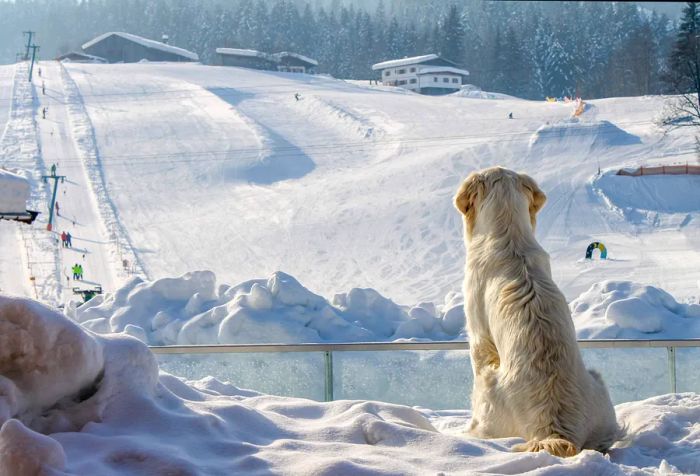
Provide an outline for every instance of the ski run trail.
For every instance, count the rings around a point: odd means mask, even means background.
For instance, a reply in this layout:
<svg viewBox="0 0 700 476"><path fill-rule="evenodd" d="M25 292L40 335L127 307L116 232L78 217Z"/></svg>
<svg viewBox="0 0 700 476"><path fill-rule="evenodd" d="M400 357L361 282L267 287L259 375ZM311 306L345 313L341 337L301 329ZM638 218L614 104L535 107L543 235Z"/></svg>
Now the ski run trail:
<svg viewBox="0 0 700 476"><path fill-rule="evenodd" d="M211 270L225 282L239 282L284 271L326 297L356 287L370 287L401 304L442 303L454 292L461 292L464 257L461 222L451 199L460 181L473 170L498 164L533 175L549 198L538 219L537 237L552 257L552 274L570 302L600 280L623 279L663 288L684 302L695 302L700 294L700 229L697 176L618 177L613 174L622 167L695 163L694 138L687 130L661 132L654 120L665 105L662 97L611 98L587 101L582 116L573 119L574 104L529 101L488 93L425 97L394 88L326 77L194 64L150 63L107 65L41 62L42 76L35 75L34 88L26 82L26 64L0 67L1 95L13 107L0 110L0 121L7 119L1 147L4 167L31 171L39 223L30 227L0 224L1 269L22 270L0 278L0 288L59 304L72 296L71 265L82 263L86 288L96 283L113 292L133 274L153 279L175 276L194 270ZM67 180L59 185L56 232L71 231L75 248L63 250L45 230L50 187L39 179L54 162ZM603 241L610 253L607 261L582 259L587 245L594 241Z"/></svg>
<svg viewBox="0 0 700 476"><path fill-rule="evenodd" d="M31 204L41 212L40 219L33 225L7 224L0 228L0 243L3 249L2 273L13 277L2 281L10 292L29 295L59 306L76 297L74 290L86 290L101 286L105 292L113 291L131 274L139 269L131 251L119 245L120 230L116 220L104 220L109 210L101 210L96 194L101 178L94 162L96 154L91 146L92 133L79 96L59 62L41 62L35 66L33 86L26 81L26 64L17 65L12 108L3 141L6 164L34 169L33 188L43 191L43 199ZM56 175L66 177L58 181L52 231L47 231L49 212L48 207L53 189L53 180L43 183L41 175L50 175L51 165L56 165ZM60 236L63 231L72 234L72 247L63 247ZM74 280L72 267L79 263L83 269L83 280ZM16 158L16 153L33 156L34 164L18 162ZM18 150L8 150L7 143L23 141ZM26 142L36 146L27 152Z"/></svg>

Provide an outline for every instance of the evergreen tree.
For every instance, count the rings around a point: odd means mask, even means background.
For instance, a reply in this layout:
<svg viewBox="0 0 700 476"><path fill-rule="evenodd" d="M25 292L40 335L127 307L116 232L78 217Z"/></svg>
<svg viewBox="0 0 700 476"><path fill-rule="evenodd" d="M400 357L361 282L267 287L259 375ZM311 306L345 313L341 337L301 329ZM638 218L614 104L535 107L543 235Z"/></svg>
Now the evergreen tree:
<svg viewBox="0 0 700 476"><path fill-rule="evenodd" d="M464 29L461 21L461 17L456 5L452 4L449 9L447 14L444 19L442 26L439 32L438 43L440 53L444 58L460 64L464 54Z"/></svg>

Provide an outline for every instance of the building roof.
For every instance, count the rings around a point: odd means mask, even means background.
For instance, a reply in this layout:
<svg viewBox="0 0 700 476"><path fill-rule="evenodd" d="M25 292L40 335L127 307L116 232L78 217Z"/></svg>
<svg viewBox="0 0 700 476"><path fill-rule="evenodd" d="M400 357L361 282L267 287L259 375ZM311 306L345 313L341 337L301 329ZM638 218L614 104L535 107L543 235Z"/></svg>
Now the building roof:
<svg viewBox="0 0 700 476"><path fill-rule="evenodd" d="M76 51L72 51L58 56L56 59L60 61L64 60L70 57L75 57L82 58L89 61L105 63L107 59L97 56L88 54L83 52Z"/></svg>
<svg viewBox="0 0 700 476"><path fill-rule="evenodd" d="M318 62L315 60L300 54L291 52L280 52L272 55L273 56L280 59L280 60L284 57L291 57L295 58L312 66L318 66Z"/></svg>
<svg viewBox="0 0 700 476"><path fill-rule="evenodd" d="M273 62L278 63L285 57L293 57L312 66L317 66L318 62L315 60L300 54L291 52L282 52L271 54L255 50L249 49L223 48L217 48L216 53L224 55L254 57L265 59Z"/></svg>
<svg viewBox="0 0 700 476"><path fill-rule="evenodd" d="M216 48L216 53L224 55L237 56L252 57L256 57L268 60L274 62L278 60L271 55L267 53L255 50L249 49L225 48Z"/></svg>
<svg viewBox="0 0 700 476"><path fill-rule="evenodd" d="M372 66L372 70L377 70L396 67L422 63L433 60L438 59L456 66L454 62L442 58L435 54L430 54L426 55L418 56L386 61L375 64Z"/></svg>
<svg viewBox="0 0 700 476"><path fill-rule="evenodd" d="M447 66L430 66L426 67L422 67L417 73L417 75L429 74L442 73L451 73L458 74L464 76L468 76L469 72L466 70L458 68Z"/></svg>
<svg viewBox="0 0 700 476"><path fill-rule="evenodd" d="M113 35L115 35L136 43L148 48L155 49L165 52L185 57L194 61L198 61L199 57L196 53L160 42L128 33L120 32L107 32L89 41L82 45L82 49L86 49L96 44Z"/></svg>

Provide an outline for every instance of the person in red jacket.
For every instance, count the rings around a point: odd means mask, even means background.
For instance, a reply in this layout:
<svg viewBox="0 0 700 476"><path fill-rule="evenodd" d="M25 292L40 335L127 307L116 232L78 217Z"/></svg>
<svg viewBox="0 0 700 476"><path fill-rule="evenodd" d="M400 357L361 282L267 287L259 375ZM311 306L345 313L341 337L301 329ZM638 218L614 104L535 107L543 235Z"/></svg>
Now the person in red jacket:
<svg viewBox="0 0 700 476"><path fill-rule="evenodd" d="M65 231L63 231L60 236L61 238L62 246L65 247L67 246L67 236Z"/></svg>

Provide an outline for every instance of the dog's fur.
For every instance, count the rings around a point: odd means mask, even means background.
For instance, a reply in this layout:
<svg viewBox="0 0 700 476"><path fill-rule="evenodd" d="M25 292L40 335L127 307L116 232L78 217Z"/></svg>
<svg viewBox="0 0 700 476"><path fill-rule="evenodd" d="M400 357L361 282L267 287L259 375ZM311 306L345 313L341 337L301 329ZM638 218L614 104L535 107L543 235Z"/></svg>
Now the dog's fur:
<svg viewBox="0 0 700 476"><path fill-rule="evenodd" d="M583 449L608 450L620 434L610 397L599 374L585 369L576 341L575 331L568 306L563 295L552 280L548 255L534 238L535 216L547 199L531 177L498 167L493 167L470 175L463 183L454 198L455 207L464 215L465 243L467 250L464 287L471 355L474 377L470 434L479 438L523 437L527 442L515 447L515 451L538 451L543 449L557 456L573 456Z"/></svg>

